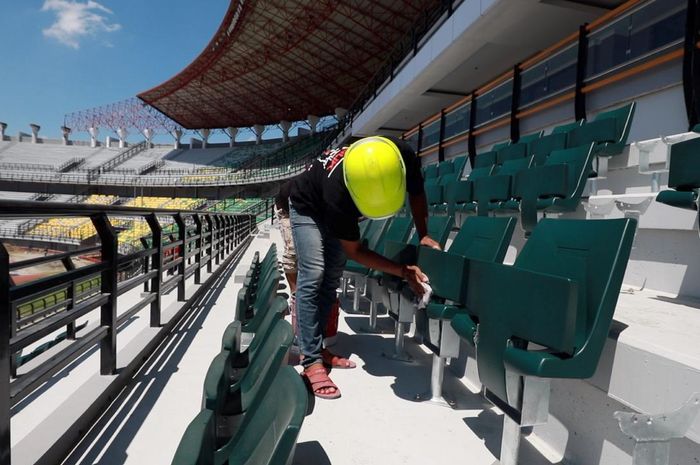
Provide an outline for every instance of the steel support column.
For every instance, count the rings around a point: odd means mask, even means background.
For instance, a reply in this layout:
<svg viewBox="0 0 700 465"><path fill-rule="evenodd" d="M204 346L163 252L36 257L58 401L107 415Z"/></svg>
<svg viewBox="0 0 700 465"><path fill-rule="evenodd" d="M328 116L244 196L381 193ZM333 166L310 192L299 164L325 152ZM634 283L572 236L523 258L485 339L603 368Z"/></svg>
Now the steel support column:
<svg viewBox="0 0 700 465"><path fill-rule="evenodd" d="M162 279L163 257L163 241L162 228L155 214L151 214L145 218L151 230L152 236L152 242L151 247L157 250L150 258L151 264L150 268L157 273L151 280L150 289L156 299L150 304L150 327L157 327L161 325L161 293Z"/></svg>
<svg viewBox="0 0 700 465"><path fill-rule="evenodd" d="M106 214L102 213L91 218L101 242L101 261L108 263L108 268L101 273L101 293L108 295L108 300L101 308L100 324L107 329L107 333L100 343L100 375L113 375L116 370L117 300L118 241L117 236Z"/></svg>

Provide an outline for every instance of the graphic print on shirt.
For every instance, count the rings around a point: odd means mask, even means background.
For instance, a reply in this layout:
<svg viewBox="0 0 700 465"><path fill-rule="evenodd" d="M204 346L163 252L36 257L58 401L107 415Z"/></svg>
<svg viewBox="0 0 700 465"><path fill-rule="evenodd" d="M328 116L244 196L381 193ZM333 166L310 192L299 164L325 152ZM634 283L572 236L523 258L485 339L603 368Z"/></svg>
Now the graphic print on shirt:
<svg viewBox="0 0 700 465"><path fill-rule="evenodd" d="M328 176L330 176L334 170L344 158L347 147L326 150L319 159L319 161L322 165L325 171L328 172Z"/></svg>

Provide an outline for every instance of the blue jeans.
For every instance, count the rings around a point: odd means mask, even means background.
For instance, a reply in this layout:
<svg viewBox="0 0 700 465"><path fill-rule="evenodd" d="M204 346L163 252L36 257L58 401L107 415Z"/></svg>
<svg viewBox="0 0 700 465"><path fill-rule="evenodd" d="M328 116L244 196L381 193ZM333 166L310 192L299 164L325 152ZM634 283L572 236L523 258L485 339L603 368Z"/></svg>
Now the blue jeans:
<svg viewBox="0 0 700 465"><path fill-rule="evenodd" d="M296 248L298 273L297 280L296 302L298 338L303 359L302 363L305 368L320 361L323 341L323 332L326 326L331 309L337 297L336 292L345 267L346 258L339 240L331 235L323 222L313 217L304 215L298 212L290 204L290 219L293 239Z"/></svg>

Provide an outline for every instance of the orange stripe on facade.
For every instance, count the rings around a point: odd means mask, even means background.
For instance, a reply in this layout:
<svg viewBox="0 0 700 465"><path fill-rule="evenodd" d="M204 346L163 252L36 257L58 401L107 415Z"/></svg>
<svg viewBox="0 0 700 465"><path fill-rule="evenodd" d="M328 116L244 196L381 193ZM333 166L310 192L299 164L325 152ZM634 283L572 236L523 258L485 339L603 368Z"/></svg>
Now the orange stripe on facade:
<svg viewBox="0 0 700 465"><path fill-rule="evenodd" d="M465 104L466 103L470 102L471 98L471 95L469 95L462 98L461 98L456 102L452 104L444 109L445 113L449 113L453 110Z"/></svg>
<svg viewBox="0 0 700 465"><path fill-rule="evenodd" d="M477 136L484 133L502 126L510 124L510 116L506 116L500 120L475 130L474 131L474 135Z"/></svg>
<svg viewBox="0 0 700 465"><path fill-rule="evenodd" d="M452 138L453 139L448 139L447 141L443 142L442 147L445 148L463 141L468 139L469 135L470 134L466 133Z"/></svg>
<svg viewBox="0 0 700 465"><path fill-rule="evenodd" d="M428 155L435 152L439 149L439 145L436 145L424 151L422 151L419 153L419 157L427 156Z"/></svg>

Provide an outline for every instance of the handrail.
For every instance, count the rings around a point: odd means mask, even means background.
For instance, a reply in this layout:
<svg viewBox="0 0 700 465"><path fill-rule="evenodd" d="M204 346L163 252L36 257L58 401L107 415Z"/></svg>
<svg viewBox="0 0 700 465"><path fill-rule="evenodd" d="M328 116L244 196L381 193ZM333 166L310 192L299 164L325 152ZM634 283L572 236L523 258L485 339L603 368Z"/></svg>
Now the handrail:
<svg viewBox="0 0 700 465"><path fill-rule="evenodd" d="M161 322L161 296L175 290L178 301L188 306L199 294L188 296L185 291L191 283L190 277L204 289L247 244L256 227L254 215L217 212L67 203L53 203L17 200L0 200L0 218L24 218L37 219L74 216L89 218L98 235L99 244L11 263L7 248L0 242L0 331L0 376L6 380L0 387L0 451L10 451L10 435L11 407L23 399L35 388L80 356L98 347L100 374L110 376L115 374L117 366L117 329L123 321L145 308L149 308L150 326L162 337L173 327L169 322ZM150 240L142 241L143 247L126 254L119 254L120 237L110 221L110 215L146 219L150 232ZM51 335L64 326L67 343L49 348L53 352L42 362L28 365L18 372L18 351ZM31 281L13 284L11 272L51 262L63 264L64 271L43 275ZM98 309L98 324L76 333L76 320ZM144 292L134 294L139 301L127 308L118 308L120 296L141 286ZM159 217L168 217L175 222L174 233L166 232ZM90 254L92 264L81 266L73 265L73 258ZM9 465L9 458L0 453L0 465ZM137 357L146 359L144 352ZM168 269L175 273L171 278ZM96 414L102 409L93 409Z"/></svg>

